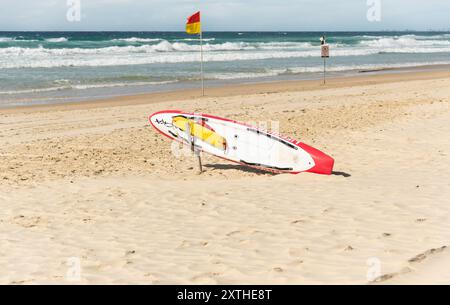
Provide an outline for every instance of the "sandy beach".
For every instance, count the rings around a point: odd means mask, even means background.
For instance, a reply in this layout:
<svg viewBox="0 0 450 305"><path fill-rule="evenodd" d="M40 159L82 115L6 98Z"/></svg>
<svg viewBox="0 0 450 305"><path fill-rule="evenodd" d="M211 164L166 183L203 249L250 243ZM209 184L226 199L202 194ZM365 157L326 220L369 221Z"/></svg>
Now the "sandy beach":
<svg viewBox="0 0 450 305"><path fill-rule="evenodd" d="M120 97L107 100L59 105L0 109L0 284L346 284L450 284L450 89L450 69L433 71L416 71L331 79L325 87L318 81L299 81L253 84L208 89L206 98L198 98L198 90ZM257 171L204 155L205 172L200 176L195 171L196 159L190 155L177 157L172 154L171 142L155 132L148 122L148 115L165 108L207 113L245 122L264 122L279 121L282 134L298 139L331 155L336 160L335 173L332 177L311 174L275 175Z"/></svg>

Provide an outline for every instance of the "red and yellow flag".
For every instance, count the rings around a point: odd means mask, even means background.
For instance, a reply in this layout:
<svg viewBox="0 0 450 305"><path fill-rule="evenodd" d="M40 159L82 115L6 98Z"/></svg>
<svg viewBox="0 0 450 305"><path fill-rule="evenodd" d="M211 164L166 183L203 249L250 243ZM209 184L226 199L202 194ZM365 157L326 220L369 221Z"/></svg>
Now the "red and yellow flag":
<svg viewBox="0 0 450 305"><path fill-rule="evenodd" d="M201 21L200 15L201 17L200 11L196 13L188 18L186 26L186 32L189 34L200 34L201 32Z"/></svg>

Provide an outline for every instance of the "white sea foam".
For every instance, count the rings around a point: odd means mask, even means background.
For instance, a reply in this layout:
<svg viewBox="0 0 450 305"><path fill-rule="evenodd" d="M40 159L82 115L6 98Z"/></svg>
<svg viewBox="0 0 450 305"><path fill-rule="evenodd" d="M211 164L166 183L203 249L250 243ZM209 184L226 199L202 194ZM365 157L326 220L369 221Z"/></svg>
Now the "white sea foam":
<svg viewBox="0 0 450 305"><path fill-rule="evenodd" d="M59 86L61 87L52 87L44 88L30 89L18 90L4 91L0 91L0 95L5 95L24 94L39 93L57 91L62 90L70 87L65 87Z"/></svg>
<svg viewBox="0 0 450 305"><path fill-rule="evenodd" d="M306 73L323 73L323 67L319 65L312 67L293 67L286 69L269 69L265 71L244 73L221 73L209 77L214 79L223 80L241 79L246 78L248 79L266 77L286 75L294 75ZM446 62L432 62L426 63L412 62L392 65L380 64L367 64L343 65L329 66L327 69L328 72L361 71L366 71L386 69L405 68L433 65L446 65L450 64L450 61Z"/></svg>
<svg viewBox="0 0 450 305"><path fill-rule="evenodd" d="M417 39L416 37L408 35L409 36L395 37L385 37L379 38L372 40L361 41L360 45L369 47L378 48L400 48L404 47L411 48L420 47L418 48L428 47L432 48L433 47L450 47L450 41L446 40Z"/></svg>
<svg viewBox="0 0 450 305"><path fill-rule="evenodd" d="M115 66L124 65L133 65L163 63L172 63L195 62L199 60L199 56L198 52L169 52L167 48L172 48L170 44L165 46L160 45L155 49L148 46L138 47L112 47L101 49L64 49L26 48L10 48L0 49L0 68L32 68L73 67ZM302 51L286 51L281 50L277 51L228 52L227 51L217 52L206 52L204 56L205 62L218 62L271 59L315 57L320 56L320 50ZM373 53L373 51L367 50L336 50L333 55L340 56L365 55Z"/></svg>
<svg viewBox="0 0 450 305"><path fill-rule="evenodd" d="M159 40L154 43L137 46L130 45L126 46L114 46L99 48L46 48L42 46L31 48L26 48L18 46L5 48L0 48L0 68L28 68L81 67L130 65L162 63L178 63L195 62L199 60L200 45L183 42L170 42L166 40ZM285 42L239 42L209 43L204 44L204 58L206 62L221 62L234 61L320 57L320 47L307 42ZM407 53L411 54L430 53L450 53L450 41L443 39L433 39L423 40L411 34L397 37L380 37L363 40L357 45L331 44L331 53L333 57L364 56L391 53Z"/></svg>
<svg viewBox="0 0 450 305"><path fill-rule="evenodd" d="M179 39L175 41L195 41L199 42L201 40L198 38L187 38L183 39ZM217 39L215 38L203 38L202 40L205 42L215 41Z"/></svg>
<svg viewBox="0 0 450 305"><path fill-rule="evenodd" d="M63 49L27 48L12 47L0 49L0 68L30 68L75 67L85 67L131 65L163 63L178 63L195 62L199 60L199 55L195 46L178 45L163 42L155 46L128 47L112 47L97 49ZM205 52L204 58L205 62L219 62L253 60L300 58L320 57L320 50L312 48L304 51L282 50L256 50L241 52L229 52L234 48L223 46L213 52ZM374 55L382 52L389 53L421 53L450 52L450 47L444 48L385 48L381 50L377 48L339 48L332 50L332 56L337 57Z"/></svg>
<svg viewBox="0 0 450 305"><path fill-rule="evenodd" d="M0 37L0 43L3 42L10 42L19 43L32 42L36 42L40 40L32 39L25 39L22 37Z"/></svg>
<svg viewBox="0 0 450 305"><path fill-rule="evenodd" d="M51 38L45 39L46 42L57 43L63 42L67 42L68 40L68 39L64 37L59 37L61 38Z"/></svg>
<svg viewBox="0 0 450 305"><path fill-rule="evenodd" d="M123 38L110 40L113 41L131 42L133 43L136 42L158 42L162 40L163 39L155 38L146 38L132 37L130 38Z"/></svg>
<svg viewBox="0 0 450 305"><path fill-rule="evenodd" d="M342 65L328 66L327 69L328 72L333 72L356 71L370 71L375 70L389 69L408 68L425 66L434 65L446 65L450 64L450 61L443 61L439 62L412 62L393 64L389 65L385 64L362 64L346 65ZM287 69L277 69L273 70L279 75L292 75L306 73L323 73L323 66L316 66L314 67L295 67Z"/></svg>
<svg viewBox="0 0 450 305"><path fill-rule="evenodd" d="M209 79L222 80L245 79L249 79L265 77L277 76L280 73L276 70L266 70L268 71L260 72L253 72L231 73L223 73L211 74L207 75L208 80Z"/></svg>
<svg viewBox="0 0 450 305"><path fill-rule="evenodd" d="M44 93L49 92L53 92L65 90L83 90L105 88L123 87L138 86L150 86L170 84L178 82L178 80L171 81L149 82L126 82L108 83L86 84L68 84L43 88L38 88L19 90L4 91L0 91L0 95L8 95L31 94Z"/></svg>
<svg viewBox="0 0 450 305"><path fill-rule="evenodd" d="M208 43L203 45L204 52L227 51L240 51L263 50L268 50L309 49L313 48L312 44L308 43L296 42L276 42L268 43L230 42L226 42L219 44L210 44ZM196 52L200 51L200 44L188 44L181 42L175 42L171 43L164 40L158 44L150 47L150 48L146 50L153 50L161 52Z"/></svg>
<svg viewBox="0 0 450 305"><path fill-rule="evenodd" d="M176 83L179 81L177 80L171 80L173 81L145 82L131 82L109 83L90 84L76 85L71 85L70 88L73 89L84 90L98 88L106 88L119 87L140 86L147 86L162 85Z"/></svg>

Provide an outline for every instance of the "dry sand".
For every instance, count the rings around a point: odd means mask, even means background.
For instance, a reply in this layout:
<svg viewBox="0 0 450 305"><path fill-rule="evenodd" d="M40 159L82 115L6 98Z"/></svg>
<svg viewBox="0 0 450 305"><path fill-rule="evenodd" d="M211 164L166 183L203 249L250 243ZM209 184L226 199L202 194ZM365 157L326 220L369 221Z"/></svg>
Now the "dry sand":
<svg viewBox="0 0 450 305"><path fill-rule="evenodd" d="M296 82L253 85L209 90L209 97L195 99L193 91L119 98L101 102L0 110L0 283L49 283L260 284L347 283L352 284L385 283L389 284L450 283L450 193L450 72L434 71L331 80L326 88L314 82ZM332 155L337 160L334 176L302 175L272 175L252 170L204 155L206 172L201 176L195 174L195 159L190 156L176 158L172 153L171 144L148 126L147 115L164 108L203 112L248 122L279 121L282 133L299 139Z"/></svg>

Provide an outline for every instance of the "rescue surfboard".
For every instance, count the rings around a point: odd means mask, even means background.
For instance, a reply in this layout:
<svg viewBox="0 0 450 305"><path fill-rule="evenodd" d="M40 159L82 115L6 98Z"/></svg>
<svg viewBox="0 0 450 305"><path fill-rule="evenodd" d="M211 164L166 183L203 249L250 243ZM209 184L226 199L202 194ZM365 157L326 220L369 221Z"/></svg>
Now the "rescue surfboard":
<svg viewBox="0 0 450 305"><path fill-rule="evenodd" d="M173 140L189 145L195 142L195 148L201 151L235 163L270 172L298 174L302 172L307 172L328 175L332 174L334 159L322 152L299 141L237 121L205 114L189 113L177 110L165 110L153 114L148 118L152 126L163 135Z"/></svg>

